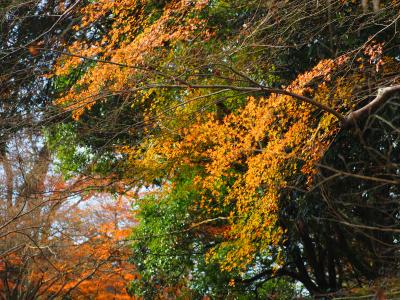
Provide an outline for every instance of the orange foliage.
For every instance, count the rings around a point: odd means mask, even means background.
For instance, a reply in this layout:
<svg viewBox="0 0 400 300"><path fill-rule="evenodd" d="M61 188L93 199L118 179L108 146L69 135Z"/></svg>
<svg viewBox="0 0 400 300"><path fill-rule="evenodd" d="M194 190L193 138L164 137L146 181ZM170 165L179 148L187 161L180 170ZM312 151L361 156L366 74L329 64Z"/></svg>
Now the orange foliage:
<svg viewBox="0 0 400 300"><path fill-rule="evenodd" d="M58 209L47 215L50 228L40 227L37 231L43 231L43 237L36 241L32 238L23 247L0 259L0 295L8 296L7 290L17 289L22 293L31 293L37 297L53 297L57 299L69 295L74 299L134 299L128 295L126 288L130 281L135 278L135 267L128 262L130 251L127 240L133 223L133 219L129 199L121 196L113 200L109 195L90 192L90 196L80 198L79 194L94 181L85 182L82 179L70 184L59 182L54 183L54 187L58 188L49 201L55 201L62 198L66 192L72 192L76 199L66 200ZM20 232L16 231L7 235L7 240L22 241ZM26 236L32 234L26 231ZM99 185L100 180L95 181Z"/></svg>
<svg viewBox="0 0 400 300"><path fill-rule="evenodd" d="M90 109L95 103L109 93L116 93L137 87L138 82L135 81L135 76L146 76L146 72L151 73L151 70L146 68L149 59L154 60L167 54L163 47L167 44L173 45L180 41L186 41L195 37L196 33L205 38L210 34L204 27L204 21L196 16L200 10L204 8L208 1L194 1L194 6L186 0L170 1L163 11L161 16L154 22L152 14L146 15L140 2L135 0L113 1L102 0L91 3L82 10L83 20L81 26L76 26L75 30L79 31L91 26L100 18L105 18L111 14L113 15L112 27L102 39L89 45L83 42L76 42L68 48L69 53L91 58L101 57L114 64L107 64L99 63L89 69L76 84L76 88L71 90L63 97L57 100L57 104L66 105L68 110L73 110L73 117L78 120L86 109ZM54 75L68 75L75 68L84 62L83 58L64 56L59 61ZM117 64L127 65L126 67Z"/></svg>
<svg viewBox="0 0 400 300"><path fill-rule="evenodd" d="M126 292L127 285L135 276L135 267L127 262L130 252L126 244L132 224L132 216L126 199L119 197L117 201L105 198L101 200L96 200L85 208L76 208L71 211L62 211L63 217L67 225L73 227L73 232L68 233L76 238L65 245L55 264L59 271L55 274L45 274L46 280L52 280L53 276L62 276L62 280L57 280L46 292L53 293L70 294L75 299L132 299Z"/></svg>
<svg viewBox="0 0 400 300"><path fill-rule="evenodd" d="M248 97L246 104L242 109L229 114L222 120L214 113L200 115L195 122L190 122L184 112L177 109L174 117L187 125L166 130L160 125L161 134L147 137L136 149L126 146L116 149L128 156L128 170L143 171L140 175L145 180L160 172L164 174L167 169L171 177L184 165L203 167L204 175L198 176L194 187L198 189L203 198L194 205L209 215L218 215L230 210L228 230L224 230L225 241L209 251L209 259L217 259L225 271L242 270L248 266L258 254L267 256L270 249L277 250L282 242L283 231L278 224L279 201L285 191L293 185L308 188L316 172L316 164L326 151L340 128L338 121L333 115L305 102L298 101L287 95L272 94L267 97ZM113 15L112 27L102 39L93 43L78 42L69 47L69 51L81 56L99 58L111 63L99 62L88 68L72 89L56 102L73 111L73 118L78 119L99 100L106 101L108 95L122 93L129 95L132 106L146 101L154 90L139 92L148 83L166 82L165 77L157 78L155 69L149 69L148 65L167 64L169 45L176 45L201 35L202 40L211 34L205 28L204 20L196 17L208 2L178 0L169 2L163 9L161 15L154 21L154 16L146 16L136 1L130 0L115 2L103 0L89 4L83 11L84 17L82 24L76 27L78 31L91 26L98 19ZM347 57L343 56L336 59L322 60L308 72L298 76L285 90L290 93L308 97L343 114L357 104L352 98L357 81L364 81L362 73L340 75L340 71L347 61ZM58 63L55 75L67 75L84 61L80 57L63 57ZM381 65L381 45L375 45L364 53L370 56L370 62L375 64L378 72ZM188 90L180 96L185 101L187 95L206 98L202 92L194 91L186 84ZM223 259L219 257L218 248L228 248ZM172 76L168 82L178 80ZM150 106L143 106L144 111Z"/></svg>
<svg viewBox="0 0 400 300"><path fill-rule="evenodd" d="M254 258L257 253L268 253L271 246L278 247L282 240L282 231L277 223L280 193L302 174L310 181L315 173L315 164L323 155L339 128L337 119L327 112L321 112L310 104L295 101L290 96L273 94L267 98L259 98L249 97L246 106L241 110L226 117L221 122L213 113L199 118L191 127L181 129L179 142L171 135L165 135L161 142L153 142L153 146L147 149L147 154L139 160L135 157L135 151L131 150L131 163L137 166L143 165L161 168L168 166L172 172L177 171L183 165L203 165L206 176L198 176L196 180L197 187L203 196L197 206L208 214L220 215L225 207L234 207L229 215L230 230L225 233L227 240L218 247L230 247L225 257L221 262L222 268L228 271L245 268ZM354 88L351 82L340 77L332 79L333 71L338 69L347 59L341 57L335 61L331 60L322 61L309 72L301 75L286 89L300 95L311 94L317 100L329 106L346 110ZM314 90L308 86L313 79L322 77L325 83L320 85ZM233 185L228 187L227 194L222 195L221 186L226 185L227 179L233 179ZM208 255L210 259L217 257L217 248L212 248ZM328 85L332 86L332 80L335 87L331 92L327 91ZM245 172L235 170L240 165ZM124 150L129 154L129 148Z"/></svg>

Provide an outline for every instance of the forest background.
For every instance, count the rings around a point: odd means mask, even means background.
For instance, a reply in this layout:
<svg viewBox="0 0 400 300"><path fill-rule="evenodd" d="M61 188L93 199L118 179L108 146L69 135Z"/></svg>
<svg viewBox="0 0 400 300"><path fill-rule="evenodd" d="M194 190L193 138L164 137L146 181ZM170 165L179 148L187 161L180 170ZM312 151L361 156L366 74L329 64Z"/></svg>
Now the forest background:
<svg viewBox="0 0 400 300"><path fill-rule="evenodd" d="M399 116L400 74L399 0L248 0L122 0L118 1L0 0L0 195L0 299L351 299L365 295L381 299L395 299L400 294L399 283L400 120Z"/></svg>

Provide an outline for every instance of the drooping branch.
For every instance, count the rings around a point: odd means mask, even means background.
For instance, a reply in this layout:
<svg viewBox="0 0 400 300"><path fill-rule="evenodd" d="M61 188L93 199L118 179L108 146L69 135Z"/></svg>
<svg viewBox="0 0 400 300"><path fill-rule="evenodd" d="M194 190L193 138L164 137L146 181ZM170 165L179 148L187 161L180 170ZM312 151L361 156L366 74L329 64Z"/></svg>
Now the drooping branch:
<svg viewBox="0 0 400 300"><path fill-rule="evenodd" d="M180 89L185 89L189 88L196 89L226 90L265 94L268 95L272 94L285 95L289 96L299 101L308 103L320 109L333 115L339 120L342 125L342 128L347 128L351 127L361 119L368 116L398 92L400 92L400 85L391 86L379 89L376 98L360 109L350 112L346 117L334 109L311 98L298 94L294 93L282 88L272 88L259 84L246 75L241 73L230 67L222 65L241 77L249 81L252 86L218 85L211 85L191 84L191 83L174 76L168 75L159 70L149 67L134 66L95 58L88 57L73 53L44 48L40 48L41 50L52 51L62 55L79 58L99 63L117 65L117 66L131 68L149 72L153 72L161 76L178 83L178 84L173 83L157 84L149 84L132 89L129 91L136 91L157 88L163 88L167 89L171 88Z"/></svg>
<svg viewBox="0 0 400 300"><path fill-rule="evenodd" d="M169 84L161 85L151 85L138 89L159 88L176 88L180 89L184 88L203 89L223 89L236 91L260 93L265 94L275 94L286 95L303 102L308 103L318 108L335 116L341 123L343 128L348 128L354 125L361 119L365 118L375 111L393 97L396 93L400 93L400 85L390 86L391 87L380 88L376 97L372 101L361 108L351 112L346 116L344 116L340 113L332 108L321 103L311 98L288 91L284 89L275 88L271 88L263 86L253 87L247 87L228 85L205 85L175 84L167 85Z"/></svg>
<svg viewBox="0 0 400 300"><path fill-rule="evenodd" d="M73 53L44 48L37 48L41 50L51 51L63 55L80 58L86 60L98 63L108 64L150 72L152 72L165 78L180 83L178 84L152 84L146 85L129 90L132 91L136 91L154 88L163 88L167 89L172 88L181 89L185 89L189 88L196 89L228 90L246 92L266 94L271 94L286 95L298 100L312 105L337 117L339 121L343 123L345 121L345 117L335 110L311 98L291 92L282 88L272 88L259 84L246 75L239 72L232 68L233 67L226 66L229 70L250 82L253 86L218 85L210 85L192 84L175 76L171 76L151 67L147 67L135 66L111 61L88 57Z"/></svg>
<svg viewBox="0 0 400 300"><path fill-rule="evenodd" d="M206 85L192 84L186 83L188 84L152 84L128 90L131 91L138 91L142 90L159 88L162 89L204 89L233 91L254 93L270 95L271 94L286 95L291 97L302 102L308 103L316 107L337 117L339 121L343 123L345 121L345 117L340 113L333 109L311 98L282 89L278 88L271 88L263 86L254 87L252 86L246 86L224 85Z"/></svg>

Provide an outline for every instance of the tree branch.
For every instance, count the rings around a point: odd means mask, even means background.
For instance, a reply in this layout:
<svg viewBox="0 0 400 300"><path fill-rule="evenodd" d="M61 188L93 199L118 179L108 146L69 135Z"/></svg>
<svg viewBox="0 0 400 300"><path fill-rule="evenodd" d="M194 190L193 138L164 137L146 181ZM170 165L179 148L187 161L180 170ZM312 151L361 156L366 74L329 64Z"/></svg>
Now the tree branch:
<svg viewBox="0 0 400 300"><path fill-rule="evenodd" d="M350 113L345 117L342 123L342 128L348 128L354 126L359 120L367 117L374 112L381 106L384 104L396 94L400 92L400 85L394 85L396 86L385 87L379 89L376 97L369 103L361 108Z"/></svg>

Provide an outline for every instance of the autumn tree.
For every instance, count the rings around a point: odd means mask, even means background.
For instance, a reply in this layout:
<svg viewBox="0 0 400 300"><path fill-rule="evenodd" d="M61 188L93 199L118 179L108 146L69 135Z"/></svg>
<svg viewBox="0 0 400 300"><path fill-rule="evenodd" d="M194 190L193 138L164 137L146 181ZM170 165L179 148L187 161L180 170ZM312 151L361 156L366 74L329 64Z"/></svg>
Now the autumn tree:
<svg viewBox="0 0 400 300"><path fill-rule="evenodd" d="M55 246L57 253L54 263L59 270L58 272L49 272L45 274L45 280L52 283L44 293L48 297L58 298L67 297L74 299L132 299L127 292L127 285L136 275L134 266L128 262L130 252L127 241L133 221L129 203L126 198L112 199L108 194L103 195L95 194L92 198L82 205L66 206L59 210L56 227L57 233L63 236L62 240Z"/></svg>
<svg viewBox="0 0 400 300"><path fill-rule="evenodd" d="M132 265L127 266L128 251L126 240L132 220L127 198L104 196L103 204L99 205L99 190L104 191L104 186L112 186L111 182L78 176L68 179L58 172L51 150L51 145L46 142L46 125L54 124L65 118L65 113L51 104L60 87L46 76L58 55L56 51L61 42L70 40L69 30L76 21L71 13L81 5L80 1L74 3L61 1L25 1L13 0L0 2L0 83L1 122L0 127L0 174L0 299L50 299L95 297L99 299L109 299L110 295L116 299L131 299L124 288L135 273ZM90 201L92 205L81 206L84 201Z"/></svg>
<svg viewBox="0 0 400 300"><path fill-rule="evenodd" d="M397 273L398 225L397 189L398 185L398 127L395 108L399 92L398 30L398 1L381 1L379 9L364 11L360 1L244 1L125 1L117 2L101 1L88 3L76 16L81 19L71 33L74 43L66 43L52 76L61 94L56 101L60 108L71 113L70 119L51 128L49 141L61 162L61 167L71 175L78 174L106 176L129 183L130 187L148 187L150 196L137 197L140 224L135 228L133 238L134 251L133 260L143 275L132 283L132 292L161 298L160 291L193 295L209 295L222 298L252 291L257 295L275 278L287 278L287 285L298 281L313 295L320 297L329 296L341 289L372 280L382 275L391 276Z"/></svg>
<svg viewBox="0 0 400 300"><path fill-rule="evenodd" d="M21 135L9 141L8 150L13 155L9 155L3 165L10 168L3 170L5 174L1 182L1 216L0 237L1 241L0 254L0 296L4 299L35 299L39 297L60 299L67 296L84 298L89 295L98 299L108 299L111 294L116 299L131 299L125 288L129 281L134 278L135 270L131 264L127 264L129 253L127 239L133 222L129 199L120 197L114 199L108 194L99 194L96 185L102 189L107 183L103 180L76 178L65 181L62 175L54 174L54 165L46 145L36 149L41 140L31 138L31 144L27 143L29 136Z"/></svg>

